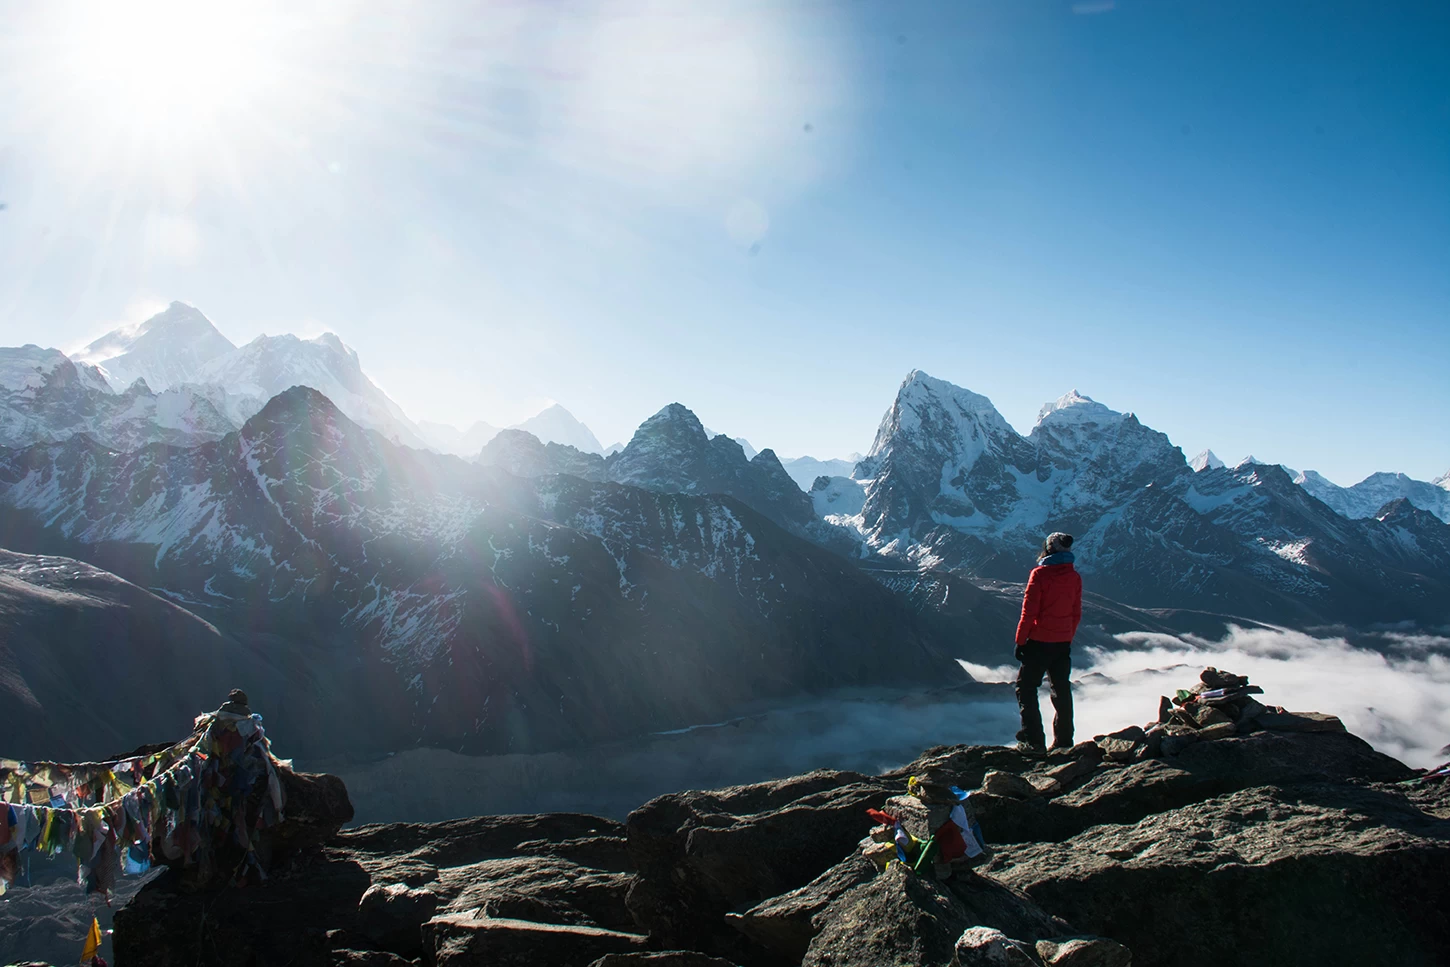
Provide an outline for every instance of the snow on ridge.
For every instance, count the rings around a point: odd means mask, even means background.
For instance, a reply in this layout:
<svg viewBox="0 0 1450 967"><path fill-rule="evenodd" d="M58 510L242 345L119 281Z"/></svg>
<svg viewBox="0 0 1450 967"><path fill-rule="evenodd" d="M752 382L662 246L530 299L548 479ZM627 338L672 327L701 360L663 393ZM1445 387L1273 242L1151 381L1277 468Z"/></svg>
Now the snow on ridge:
<svg viewBox="0 0 1450 967"><path fill-rule="evenodd" d="M1226 467L1225 462L1221 459L1210 449L1205 449L1198 454L1189 461L1190 468L1196 472L1201 472L1206 470L1221 469Z"/></svg>
<svg viewBox="0 0 1450 967"><path fill-rule="evenodd" d="M1037 426L1049 422L1059 424L1068 422L1081 423L1093 422L1100 423L1116 422L1125 419L1127 415L1117 412L1074 389L1055 401L1044 404L1038 415Z"/></svg>
<svg viewBox="0 0 1450 967"><path fill-rule="evenodd" d="M31 395L42 387L51 374L65 362L67 357L57 349L41 347L33 343L21 347L0 349L0 389L6 389Z"/></svg>

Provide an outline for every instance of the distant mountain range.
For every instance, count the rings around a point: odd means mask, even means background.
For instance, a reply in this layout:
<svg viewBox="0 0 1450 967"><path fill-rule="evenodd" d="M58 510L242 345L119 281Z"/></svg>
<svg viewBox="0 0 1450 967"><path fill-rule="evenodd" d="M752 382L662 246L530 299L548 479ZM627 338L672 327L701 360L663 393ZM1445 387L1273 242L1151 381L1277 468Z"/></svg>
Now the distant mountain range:
<svg viewBox="0 0 1450 967"><path fill-rule="evenodd" d="M1090 593L1080 642L1110 648L1121 631L1215 634L1227 620L1294 626L1450 625L1450 484L1381 473L1347 489L1250 458L1230 468L1208 451L1191 461L1161 432L1074 391L1045 406L1030 434L1017 433L986 397L915 371L899 387L864 458L782 460L710 430L681 402L664 407L610 453L560 406L516 428L417 426L363 374L357 355L336 338L263 337L236 348L191 308L176 304L146 324L99 339L75 358L34 346L0 350L0 548L0 676L0 706L35 708L31 740L68 757L114 752L116 735L90 749L84 723L115 708L76 713L67 695L97 687L75 663L92 654L132 670L165 666L171 687L194 694L249 680L273 697L269 709L307 754L362 754L423 744L479 752L542 750L724 718L745 705L843 685L939 683L961 678L955 658L990 664L1008 659L1020 587L1046 531L1069 530ZM49 657L33 652L60 629L71 637ZM125 703L130 678L92 701Z"/></svg>
<svg viewBox="0 0 1450 967"><path fill-rule="evenodd" d="M1206 454L1196 472L1166 436L1075 391L1044 407L1032 432L1024 437L1013 430L985 397L915 371L902 384L870 451L854 470L861 509L830 520L860 543L861 553L986 580L1019 580L1031 564L1044 533L1062 529L1078 536L1074 550L1090 587L1127 604L1232 613L1293 625L1411 620L1437 626L1450 620L1450 526L1401 494L1365 519L1347 519L1276 465L1245 462L1229 469ZM816 486L845 511L855 506L849 481L834 477Z"/></svg>
<svg viewBox="0 0 1450 967"><path fill-rule="evenodd" d="M223 633L210 647L242 681L245 655L266 654L256 673L272 692L267 719L285 727L299 753L371 752L427 744L475 752L538 750L720 719L749 702L841 685L937 682L961 675L952 659L963 650L929 616L836 554L791 534L738 500L704 492L665 492L560 474L526 479L489 466L399 446L349 420L323 395L299 386L275 397L239 430L211 443L183 449L157 444L122 453L84 437L0 452L0 547L75 557L167 598ZM619 474L662 487L680 479L673 461L705 434L694 419L670 407L615 458ZM708 441L701 472L741 471L739 465L711 462L710 454L744 455L731 440ZM770 480L794 492L805 517L810 505L770 456L753 487ZM141 662L130 649L107 654L107 662ZM84 744L79 728L64 736L71 749ZM0 683L28 673L12 662ZM129 701L124 693L107 691L91 699ZM209 671L195 680L211 689L219 677ZM59 619L34 619L30 625L61 627ZM1006 628L1011 614L1002 608L995 627ZM773 494L752 490L769 508Z"/></svg>

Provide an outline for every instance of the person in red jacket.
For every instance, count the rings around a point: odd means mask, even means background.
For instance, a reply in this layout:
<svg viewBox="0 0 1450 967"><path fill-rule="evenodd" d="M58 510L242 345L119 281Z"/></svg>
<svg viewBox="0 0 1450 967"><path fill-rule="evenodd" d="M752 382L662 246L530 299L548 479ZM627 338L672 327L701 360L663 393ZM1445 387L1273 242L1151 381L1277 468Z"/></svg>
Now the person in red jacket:
<svg viewBox="0 0 1450 967"><path fill-rule="evenodd" d="M1071 535L1056 531L1045 540L1038 565L1032 570L1024 594L1021 616L1015 637L1016 645L1015 657L1021 664L1016 682L1016 691L1022 724L1017 736L1019 750L1041 754L1044 750L1045 738L1037 693L1045 673L1048 678L1055 714L1053 748L1069 748L1073 742L1073 711L1069 677L1071 668L1070 647L1082 615L1082 581L1075 569Z"/></svg>

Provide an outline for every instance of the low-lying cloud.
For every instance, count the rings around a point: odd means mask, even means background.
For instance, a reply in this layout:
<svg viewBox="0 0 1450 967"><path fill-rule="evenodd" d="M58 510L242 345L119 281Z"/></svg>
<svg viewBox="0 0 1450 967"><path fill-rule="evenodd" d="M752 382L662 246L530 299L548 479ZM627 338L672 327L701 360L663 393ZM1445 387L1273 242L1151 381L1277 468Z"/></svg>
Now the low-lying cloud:
<svg viewBox="0 0 1450 967"><path fill-rule="evenodd" d="M1210 665L1244 675L1264 689L1263 702L1297 711L1319 711L1339 715L1349 730L1370 742L1375 748L1419 768L1444 762L1450 738L1450 638L1422 633L1388 632L1356 637L1356 644L1341 637L1319 637L1290 630L1232 627L1222 641L1148 633L1118 634L1119 649L1090 649L1078 658L1073 678L1078 738L1150 721L1156 716L1158 697L1193 685L1201 668ZM1007 681L1015 674L1015 666L995 668L963 664L980 681Z"/></svg>
<svg viewBox="0 0 1450 967"><path fill-rule="evenodd" d="M1010 686L911 692L883 690L840 693L722 723L579 750L541 754L470 757L435 749L415 749L368 764L300 763L342 774L357 808L358 821L423 821L482 814L579 811L619 818L655 796L684 789L707 789L788 776L823 767L877 773L904 765L934 744L1010 744L1019 724ZM1450 740L1450 637L1389 631L1348 640L1287 631L1235 628L1221 641L1143 633L1120 634L1114 649L1085 649L1075 655L1074 694L1078 739L1155 720L1160 696L1194 685L1202 668L1211 665L1245 675L1265 690L1264 703L1340 715L1348 728L1388 754L1421 768L1450 758L1441 748ZM1016 665L992 668L961 663L980 682L1008 682L1016 675ZM1045 688L1041 699L1045 716L1052 715Z"/></svg>

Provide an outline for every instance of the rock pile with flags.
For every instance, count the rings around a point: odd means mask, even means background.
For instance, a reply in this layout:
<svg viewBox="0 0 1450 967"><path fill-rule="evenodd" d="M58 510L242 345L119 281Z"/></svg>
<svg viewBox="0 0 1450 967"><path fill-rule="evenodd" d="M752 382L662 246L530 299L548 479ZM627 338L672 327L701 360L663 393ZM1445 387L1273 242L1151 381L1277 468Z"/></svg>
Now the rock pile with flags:
<svg viewBox="0 0 1450 967"><path fill-rule="evenodd" d="M72 764L0 760L0 894L6 891L33 856L73 855L87 893L109 895L119 875L145 873L155 862L181 868L197 883L219 878L235 883L266 879L260 833L282 822L285 798L279 771L290 764L273 759L261 716L251 712L242 693L236 692L219 710L197 716L191 736L170 746L109 761Z"/></svg>
<svg viewBox="0 0 1450 967"><path fill-rule="evenodd" d="M1282 707L1264 704L1255 697L1264 695L1262 687L1250 683L1247 677L1209 666L1200 673L1198 682L1169 696L1161 697L1156 721L1095 737L1095 742L1107 760L1117 762L1131 762L1166 756L1175 757L1194 743L1222 739L1263 730L1290 732L1345 732L1345 726L1337 716L1314 712L1290 712Z"/></svg>

